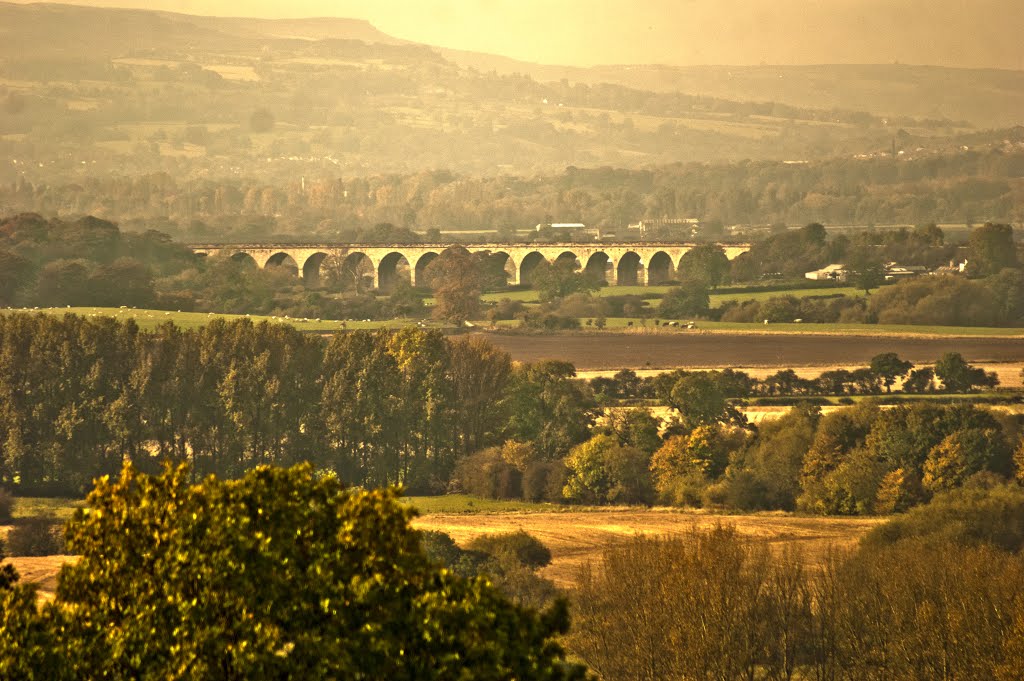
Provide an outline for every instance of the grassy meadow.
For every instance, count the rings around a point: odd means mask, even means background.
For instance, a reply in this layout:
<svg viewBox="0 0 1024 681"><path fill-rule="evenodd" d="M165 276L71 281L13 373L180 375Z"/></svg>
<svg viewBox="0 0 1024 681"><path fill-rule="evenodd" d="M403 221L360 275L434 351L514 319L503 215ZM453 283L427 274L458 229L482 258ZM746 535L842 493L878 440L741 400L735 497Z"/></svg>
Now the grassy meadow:
<svg viewBox="0 0 1024 681"><path fill-rule="evenodd" d="M200 328L216 317L230 320L245 318L251 319L254 323L266 322L289 324L301 331L308 332L327 333L345 330L359 329L398 328L417 324L419 320L401 319L378 321L350 321L295 318L272 315L246 315L217 313L168 311L127 308L80 307L65 307L67 308L13 309L5 310L0 313L40 313L56 315L74 314L86 317L109 316L124 320L132 319L144 330L153 330L163 324L170 322L182 328ZM443 327L448 325L434 323L425 319L423 323L432 326Z"/></svg>
<svg viewBox="0 0 1024 681"><path fill-rule="evenodd" d="M636 317L610 317L605 319L605 330L620 332L627 329L637 333L666 333L723 332L761 334L842 334L876 336L907 336L992 337L1011 338L1024 337L1024 332L1018 328L936 326L932 325L898 325L843 323L776 323L768 324L732 322L695 321L695 329L687 329L684 321L678 327L654 326L655 315L647 319ZM453 325L429 319L406 319L351 321L299 318L271 315L245 315L217 313L168 311L128 308L76 307L56 308L15 308L0 310L0 314L25 313L39 313L57 315L74 314L86 317L109 316L124 320L132 319L144 330L152 330L169 321L182 328L200 328L216 318L232 319L247 318L256 323L264 322L290 324L300 331L314 333L330 333L347 330L388 328L393 329L422 325L432 328L451 329ZM494 323L493 328L508 330L519 328L519 320L505 320ZM580 322L584 331L597 333L593 318L582 318ZM491 323L485 320L476 320L472 325L482 328L491 328Z"/></svg>
<svg viewBox="0 0 1024 681"><path fill-rule="evenodd" d="M865 292L851 287L837 287L833 288L796 288L783 290L757 291L742 290L732 291L728 288L719 289L710 295L710 303L712 307L717 307L727 302L755 300L760 301L775 297L792 296L797 298L831 296L839 295L853 297L863 297ZM607 297L633 295L649 299L662 297L671 287L666 285L654 285L652 286L612 286L602 287L594 292L594 296ZM503 291L485 293L482 297L483 301L496 302L505 299L515 300L527 303L539 302L538 292L530 289L525 290Z"/></svg>

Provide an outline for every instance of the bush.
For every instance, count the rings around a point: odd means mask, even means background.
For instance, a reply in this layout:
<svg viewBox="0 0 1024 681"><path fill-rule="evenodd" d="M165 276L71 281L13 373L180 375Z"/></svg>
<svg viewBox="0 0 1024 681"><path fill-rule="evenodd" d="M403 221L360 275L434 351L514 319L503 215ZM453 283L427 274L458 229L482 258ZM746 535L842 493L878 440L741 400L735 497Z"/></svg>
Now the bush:
<svg viewBox="0 0 1024 681"><path fill-rule="evenodd" d="M523 474L522 482L523 498L528 501L535 502L559 502L563 500L562 493L569 473L561 462L534 462L527 467Z"/></svg>
<svg viewBox="0 0 1024 681"><path fill-rule="evenodd" d="M953 544L966 547L988 544L1005 551L1020 552L1024 547L1024 489L1012 484L987 485L988 480L983 476L967 487L938 495L928 504L913 508L905 514L873 529L863 540L864 547L877 548L910 540L941 546Z"/></svg>
<svg viewBox="0 0 1024 681"><path fill-rule="evenodd" d="M7 548L10 555L15 556L39 556L58 555L64 552L63 524L51 518L35 517L23 521L16 525L7 536Z"/></svg>
<svg viewBox="0 0 1024 681"><path fill-rule="evenodd" d="M491 306L487 311L487 317L489 321L493 322L501 320L511 320L516 318L524 313L526 309L525 305L521 301L505 298Z"/></svg>
<svg viewBox="0 0 1024 681"><path fill-rule="evenodd" d="M522 498L522 473L514 466L503 460L500 448L491 447L470 455L460 461L456 467L454 478L457 485L464 492L478 496L495 499L515 499Z"/></svg>
<svg viewBox="0 0 1024 681"><path fill-rule="evenodd" d="M421 545L425 554L434 562L444 566L461 577L472 578L480 573L482 564L486 561L487 555L481 552L462 550L447 533L436 530L424 530L420 532Z"/></svg>
<svg viewBox="0 0 1024 681"><path fill-rule="evenodd" d="M492 556L499 556L503 554L514 556L520 564L530 568L535 569L548 565L551 561L551 551L534 537L522 530L511 533L482 535L467 544L470 550L482 552Z"/></svg>
<svg viewBox="0 0 1024 681"><path fill-rule="evenodd" d="M578 318L564 316L550 312L537 312L535 313L527 313L523 318L523 324L526 328L550 331L563 330L578 330L581 326Z"/></svg>
<svg viewBox="0 0 1024 681"><path fill-rule="evenodd" d="M10 492L4 489L0 489L0 524L7 524L11 523L13 516L14 497Z"/></svg>
<svg viewBox="0 0 1024 681"><path fill-rule="evenodd" d="M479 538L466 549L462 549L443 531L421 531L421 545L431 560L446 567L455 574L467 579L486 574L500 591L519 604L537 608L547 607L559 594L552 582L537 575L534 570L550 562L550 553L538 541L522 532L508 535L488 535ZM475 548L478 543L484 547Z"/></svg>

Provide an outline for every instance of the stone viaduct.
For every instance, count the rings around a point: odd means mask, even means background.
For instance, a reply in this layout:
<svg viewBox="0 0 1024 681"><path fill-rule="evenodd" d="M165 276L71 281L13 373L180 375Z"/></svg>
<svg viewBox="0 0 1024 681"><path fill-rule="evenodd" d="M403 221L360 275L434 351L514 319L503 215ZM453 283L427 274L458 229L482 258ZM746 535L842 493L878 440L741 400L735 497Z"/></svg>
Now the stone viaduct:
<svg viewBox="0 0 1024 681"><path fill-rule="evenodd" d="M249 260L260 268L282 266L294 268L304 281L315 285L319 281L321 266L329 257L349 271L358 272L375 288L388 289L398 278L405 278L414 286L422 283L424 268L450 244L191 244L190 248L197 254ZM637 242L623 243L501 244L497 243L461 244L471 252L488 252L504 259L508 285L529 284L531 271L540 263L570 262L612 285L652 285L673 279L683 255L693 248L694 244ZM722 248L730 260L750 249L746 244L723 244Z"/></svg>

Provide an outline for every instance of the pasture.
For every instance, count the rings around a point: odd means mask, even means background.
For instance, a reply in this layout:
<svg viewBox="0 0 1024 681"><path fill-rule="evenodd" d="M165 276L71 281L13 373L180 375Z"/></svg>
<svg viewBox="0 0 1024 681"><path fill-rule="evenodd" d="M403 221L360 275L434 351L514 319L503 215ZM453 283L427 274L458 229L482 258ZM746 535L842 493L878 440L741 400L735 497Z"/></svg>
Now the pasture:
<svg viewBox="0 0 1024 681"><path fill-rule="evenodd" d="M290 324L300 331L326 333L356 329L401 328L418 324L417 320L401 319L383 321L333 320L313 319L271 315L227 314L217 313L168 311L128 308L77 307L17 309L1 310L0 314L17 312L40 313L55 315L74 314L86 317L110 316L122 320L134 320L142 330L153 330L163 324L170 322L182 328L198 328L205 325L215 318L230 320L246 318L255 323L265 322ZM425 319L424 324L436 327L446 326Z"/></svg>
<svg viewBox="0 0 1024 681"><path fill-rule="evenodd" d="M839 295L853 297L864 297L863 291L850 287L831 287L827 288L796 288L781 290L750 291L746 290L733 291L728 288L723 288L709 294L711 307L718 307L727 302L739 302L751 300L760 301L775 297L792 296L798 298L832 296ZM654 285L650 286L609 286L600 288L592 294L599 297L625 296L629 295L642 297L647 299L660 298L672 287L667 285ZM516 300L527 303L538 302L538 291L530 289L502 291L486 293L482 296L482 301L495 302L505 299Z"/></svg>

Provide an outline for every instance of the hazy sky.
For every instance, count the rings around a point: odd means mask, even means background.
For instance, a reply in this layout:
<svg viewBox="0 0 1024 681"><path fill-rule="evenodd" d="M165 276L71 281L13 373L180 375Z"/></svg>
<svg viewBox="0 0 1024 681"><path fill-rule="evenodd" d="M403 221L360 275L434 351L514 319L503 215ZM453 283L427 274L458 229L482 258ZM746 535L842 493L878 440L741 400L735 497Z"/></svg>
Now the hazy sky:
<svg viewBox="0 0 1024 681"><path fill-rule="evenodd" d="M1024 70L1024 0L287 0L73 0L73 4L160 9L197 14L269 17L335 16L366 19L381 30L396 37L441 46L495 53L535 62L580 65L623 63L711 64L874 63L923 63L950 66L989 66Z"/></svg>

